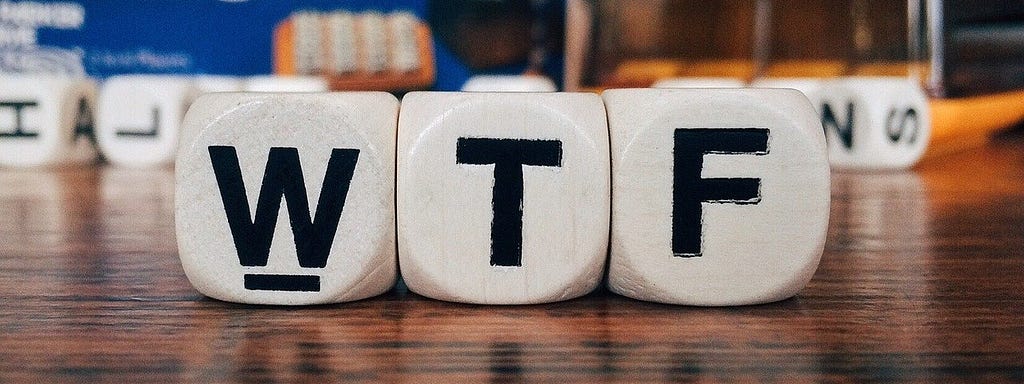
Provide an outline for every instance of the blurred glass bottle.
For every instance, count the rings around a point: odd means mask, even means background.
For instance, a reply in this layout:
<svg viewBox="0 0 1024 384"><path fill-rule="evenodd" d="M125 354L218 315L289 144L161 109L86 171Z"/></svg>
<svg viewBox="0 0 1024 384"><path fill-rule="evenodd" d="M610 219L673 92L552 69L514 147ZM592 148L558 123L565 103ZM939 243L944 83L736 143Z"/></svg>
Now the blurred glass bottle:
<svg viewBox="0 0 1024 384"><path fill-rule="evenodd" d="M755 40L759 42L756 55L758 77L812 77L861 76L915 76L920 78L926 73L928 45L926 35L923 0L910 0L906 2L896 2L884 0L815 0L781 1L759 0L760 4L771 3L766 6L759 6L757 18L769 20L758 24Z"/></svg>
<svg viewBox="0 0 1024 384"><path fill-rule="evenodd" d="M569 26L567 32L567 78L575 79L582 88L629 87L646 87L661 79L677 77L726 77L747 80L753 74L754 64L752 60L754 0L652 0L643 2L626 0L569 0Z"/></svg>

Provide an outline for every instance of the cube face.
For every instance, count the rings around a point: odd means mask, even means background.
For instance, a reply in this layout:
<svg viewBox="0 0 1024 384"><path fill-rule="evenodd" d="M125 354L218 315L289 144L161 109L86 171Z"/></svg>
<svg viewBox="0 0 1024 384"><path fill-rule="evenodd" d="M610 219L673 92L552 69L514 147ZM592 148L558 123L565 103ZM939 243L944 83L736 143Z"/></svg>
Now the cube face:
<svg viewBox="0 0 1024 384"><path fill-rule="evenodd" d="M0 165L24 167L57 165L87 161L95 158L94 107L96 103L96 84L87 79L65 78L30 75L7 75L0 77Z"/></svg>
<svg viewBox="0 0 1024 384"><path fill-rule="evenodd" d="M97 123L97 138L105 157L113 164L132 167L146 167L167 165L173 162L179 139L181 121L188 106L194 96L191 79L175 76L139 75L111 77L102 85Z"/></svg>
<svg viewBox="0 0 1024 384"><path fill-rule="evenodd" d="M460 93L416 92L405 95L399 124L398 215L399 254L403 278L411 291L428 297L450 301L485 304L525 304L563 300L589 293L600 281L607 250L610 190L607 128L602 100L594 94Z"/></svg>
<svg viewBox="0 0 1024 384"><path fill-rule="evenodd" d="M802 288L814 273L823 250L829 211L829 172L823 136L812 107L798 91L778 89L631 89L606 91L603 95L608 112L611 141L613 189L609 286L612 291L641 300L690 305L741 305L769 302L789 298Z"/></svg>
<svg viewBox="0 0 1024 384"><path fill-rule="evenodd" d="M893 77L850 77L828 82L822 87L818 106L829 147L829 158L833 167L841 168L898 169L910 167L918 161L926 148L930 135L930 116L927 97L916 82L905 78Z"/></svg>
<svg viewBox="0 0 1024 384"><path fill-rule="evenodd" d="M202 95L186 117L184 134L176 165L176 224L181 262L191 282L202 294L222 300L247 303L300 305L351 301L376 295L391 289L396 279L394 187L394 157L398 102L391 94L371 92L310 94L236 93Z"/></svg>

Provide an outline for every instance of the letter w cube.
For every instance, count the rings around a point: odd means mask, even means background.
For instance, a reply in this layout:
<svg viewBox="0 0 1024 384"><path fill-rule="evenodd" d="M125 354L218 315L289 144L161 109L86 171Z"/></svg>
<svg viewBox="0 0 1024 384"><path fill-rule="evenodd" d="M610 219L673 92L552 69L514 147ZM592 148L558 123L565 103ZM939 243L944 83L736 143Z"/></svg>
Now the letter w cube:
<svg viewBox="0 0 1024 384"><path fill-rule="evenodd" d="M394 285L397 274L395 243L394 166L398 100L385 92L308 94L242 93L210 94L198 98L186 116L176 166L176 226L181 263L190 281L202 294L221 300L246 303L299 305L351 301L383 293Z"/></svg>

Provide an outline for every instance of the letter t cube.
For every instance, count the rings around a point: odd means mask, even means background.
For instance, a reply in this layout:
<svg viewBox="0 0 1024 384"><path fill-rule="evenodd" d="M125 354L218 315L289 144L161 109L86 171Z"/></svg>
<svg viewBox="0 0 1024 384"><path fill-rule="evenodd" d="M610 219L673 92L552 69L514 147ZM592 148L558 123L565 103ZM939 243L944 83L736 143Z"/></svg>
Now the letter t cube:
<svg viewBox="0 0 1024 384"><path fill-rule="evenodd" d="M398 196L399 244L401 271L410 291L440 300L484 304L521 304L551 302L573 298L591 292L601 280L606 255L609 213L609 169L607 128L604 108L599 97L593 94L555 93L412 93L405 96L399 121Z"/></svg>

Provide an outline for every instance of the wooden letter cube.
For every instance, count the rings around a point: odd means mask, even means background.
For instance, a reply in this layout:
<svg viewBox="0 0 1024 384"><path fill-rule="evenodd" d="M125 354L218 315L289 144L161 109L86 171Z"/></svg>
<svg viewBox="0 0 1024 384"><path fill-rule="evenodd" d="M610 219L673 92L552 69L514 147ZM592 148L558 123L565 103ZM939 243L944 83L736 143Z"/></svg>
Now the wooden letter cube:
<svg viewBox="0 0 1024 384"><path fill-rule="evenodd" d="M600 283L607 250L610 187L607 126L602 101L597 95L576 93L442 93L418 92L405 95L399 123L398 193L397 206L400 262L403 278L411 291L434 299L477 304L522 304L552 302L581 296L593 290Z"/></svg>
<svg viewBox="0 0 1024 384"><path fill-rule="evenodd" d="M468 79L463 85L461 90L465 92L556 92L557 88L553 81L546 77L535 75L477 75Z"/></svg>
<svg viewBox="0 0 1024 384"><path fill-rule="evenodd" d="M604 92L611 135L613 193L609 285L612 291L636 299L676 304L716 306L764 303L788 298L798 292L814 274L823 249L829 213L829 170L821 127L811 104L797 91L785 89L625 89Z"/></svg>
<svg viewBox="0 0 1024 384"><path fill-rule="evenodd" d="M198 75L192 77L192 83L197 97L202 94L220 92L236 92L243 91L245 87L246 81L240 77L220 75Z"/></svg>
<svg viewBox="0 0 1024 384"><path fill-rule="evenodd" d="M254 76L247 79L245 85L245 90L251 92L321 92L328 91L328 83L324 78L317 76Z"/></svg>
<svg viewBox="0 0 1024 384"><path fill-rule="evenodd" d="M832 166L840 168L899 169L910 167L918 161L926 148L930 135L930 116L927 98L916 80L898 77L849 77L826 83L821 89L819 109L829 148L829 156Z"/></svg>
<svg viewBox="0 0 1024 384"><path fill-rule="evenodd" d="M220 300L246 303L299 305L352 301L380 294L391 288L396 280L394 185L395 138L399 102L390 94L377 92L302 94L244 93L206 94L197 100L186 117L184 134L176 165L176 227L181 262L190 281L199 292Z"/></svg>
<svg viewBox="0 0 1024 384"><path fill-rule="evenodd" d="M820 90L829 80L821 78L805 77L768 77L757 79L751 82L750 87L757 88L783 88L796 89L805 95L816 109L820 106Z"/></svg>
<svg viewBox="0 0 1024 384"><path fill-rule="evenodd" d="M96 157L95 143L96 139L93 123L96 97L96 86L91 80L80 78L66 78L37 75L2 75L0 79L0 166L48 166L88 161Z"/></svg>
<svg viewBox="0 0 1024 384"><path fill-rule="evenodd" d="M192 82L189 78L177 76L143 75L111 76L101 87L97 127L97 134L100 147L107 160L116 165L132 167L151 167L168 165L174 160L179 138L181 121L194 95Z"/></svg>
<svg viewBox="0 0 1024 384"><path fill-rule="evenodd" d="M676 77L672 78L665 78L656 82L651 86L654 88L740 88L745 87L745 83L741 78L727 77Z"/></svg>

